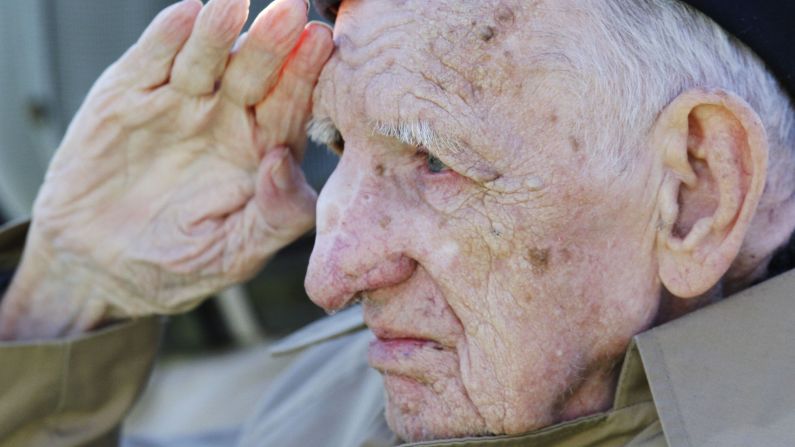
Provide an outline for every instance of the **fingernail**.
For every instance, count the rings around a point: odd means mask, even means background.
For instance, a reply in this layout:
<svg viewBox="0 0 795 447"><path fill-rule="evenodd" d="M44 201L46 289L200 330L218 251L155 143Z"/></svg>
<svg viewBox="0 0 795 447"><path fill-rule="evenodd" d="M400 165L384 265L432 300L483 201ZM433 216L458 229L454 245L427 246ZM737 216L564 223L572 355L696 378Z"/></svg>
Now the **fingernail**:
<svg viewBox="0 0 795 447"><path fill-rule="evenodd" d="M329 24L323 21L317 20L313 20L309 22L309 25L318 25L324 27L329 30L329 31L333 36L333 27Z"/></svg>
<svg viewBox="0 0 795 447"><path fill-rule="evenodd" d="M329 24L312 20L311 25L317 25L318 28L327 30L328 37L322 36L323 31L314 28L311 35L312 45L309 47L311 52L308 56L312 61L317 61L321 56L328 57L329 51L329 47L324 44L320 44L324 39L331 38L333 39L333 30Z"/></svg>
<svg viewBox="0 0 795 447"><path fill-rule="evenodd" d="M275 164L271 170L272 179L277 188L282 191L286 191L289 190L292 184L292 169L289 150L285 149L281 159Z"/></svg>

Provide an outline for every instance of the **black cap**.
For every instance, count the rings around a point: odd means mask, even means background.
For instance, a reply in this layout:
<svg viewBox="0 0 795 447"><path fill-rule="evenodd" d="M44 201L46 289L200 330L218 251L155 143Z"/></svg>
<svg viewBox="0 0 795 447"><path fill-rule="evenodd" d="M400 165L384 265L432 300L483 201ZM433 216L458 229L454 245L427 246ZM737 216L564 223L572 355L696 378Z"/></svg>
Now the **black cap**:
<svg viewBox="0 0 795 447"><path fill-rule="evenodd" d="M791 98L795 99L795 1L791 0L682 0L705 14L752 49L767 65L773 74L777 76L783 87L789 93Z"/></svg>
<svg viewBox="0 0 795 447"><path fill-rule="evenodd" d="M701 11L753 50L767 65L773 74L777 76L785 90L795 99L795 0L680 0ZM338 8L343 0L314 0L316 7L324 17L332 21L336 18Z"/></svg>

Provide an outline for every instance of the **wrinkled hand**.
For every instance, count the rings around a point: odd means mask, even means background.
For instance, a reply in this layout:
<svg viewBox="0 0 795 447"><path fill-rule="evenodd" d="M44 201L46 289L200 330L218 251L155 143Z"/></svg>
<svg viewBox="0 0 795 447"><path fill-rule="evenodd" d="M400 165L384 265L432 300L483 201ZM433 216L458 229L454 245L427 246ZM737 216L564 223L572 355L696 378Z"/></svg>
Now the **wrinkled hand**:
<svg viewBox="0 0 795 447"><path fill-rule="evenodd" d="M297 163L302 157L314 83L333 48L330 29L318 23L307 24L305 0L277 0L259 15L245 37L238 39L248 13L248 0L211 0L204 8L198 0L185 0L161 12L137 43L99 78L70 127L50 167L34 208L34 219L25 255L34 266L47 265L39 274L58 277L67 284L90 283L86 306L107 307L113 316L124 317L181 311L191 308L208 295L254 274L268 257L313 226L316 195L305 180Z"/></svg>

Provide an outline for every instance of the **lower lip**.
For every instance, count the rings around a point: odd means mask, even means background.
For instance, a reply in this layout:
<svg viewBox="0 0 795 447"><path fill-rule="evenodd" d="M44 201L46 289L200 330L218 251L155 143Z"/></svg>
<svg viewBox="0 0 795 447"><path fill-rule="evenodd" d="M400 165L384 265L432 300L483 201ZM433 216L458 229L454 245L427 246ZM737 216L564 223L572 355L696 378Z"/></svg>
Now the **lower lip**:
<svg viewBox="0 0 795 447"><path fill-rule="evenodd" d="M431 350L439 351L441 348L439 344L430 340L418 339L377 339L369 345L368 356L372 365L396 362L410 358L422 352L427 352Z"/></svg>

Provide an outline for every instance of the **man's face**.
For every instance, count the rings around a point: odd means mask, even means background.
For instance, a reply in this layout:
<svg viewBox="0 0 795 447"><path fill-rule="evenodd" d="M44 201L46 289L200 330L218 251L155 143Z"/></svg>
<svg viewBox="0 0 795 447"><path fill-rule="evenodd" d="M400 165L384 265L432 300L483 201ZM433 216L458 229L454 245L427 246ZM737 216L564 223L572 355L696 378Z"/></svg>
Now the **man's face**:
<svg viewBox="0 0 795 447"><path fill-rule="evenodd" d="M369 351L369 363L383 374L387 393L387 417L392 429L405 440L523 432L610 406L616 365L630 337L649 325L656 311L659 288L654 261L654 193L644 183L642 166L622 174L602 173L590 159L588 134L612 123L600 121L599 111L586 106L587 80L580 79L563 48L580 38L575 1L498 2L351 0L344 3L334 31L338 49L324 71L316 92L315 117L327 140L334 140L331 123L345 142L340 162L322 193L318 207L317 240L305 285L314 301L330 310L362 297L367 324L377 337Z"/></svg>

